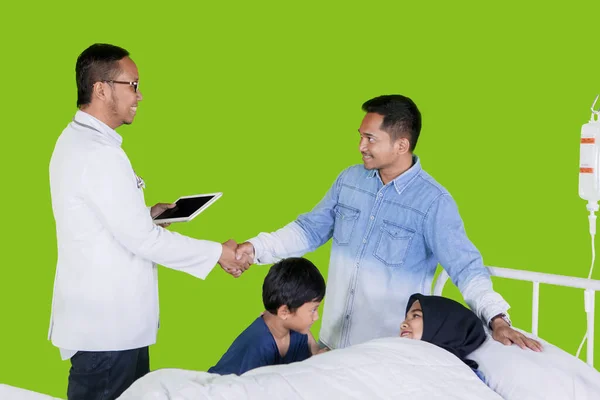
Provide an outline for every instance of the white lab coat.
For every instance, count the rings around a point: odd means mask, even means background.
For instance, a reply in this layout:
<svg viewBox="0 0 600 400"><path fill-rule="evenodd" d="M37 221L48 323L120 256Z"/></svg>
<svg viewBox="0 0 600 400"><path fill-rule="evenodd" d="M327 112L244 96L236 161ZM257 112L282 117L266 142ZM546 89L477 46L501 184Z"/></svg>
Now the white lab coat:
<svg viewBox="0 0 600 400"><path fill-rule="evenodd" d="M155 343L159 317L157 263L204 279L218 261L222 250L221 243L192 239L154 225L144 201L143 189L121 145L122 139L115 131L89 114L79 111L57 141L50 163L50 182L53 211L56 223L58 255L49 334L49 338L56 347L76 351L105 351L135 349Z"/></svg>

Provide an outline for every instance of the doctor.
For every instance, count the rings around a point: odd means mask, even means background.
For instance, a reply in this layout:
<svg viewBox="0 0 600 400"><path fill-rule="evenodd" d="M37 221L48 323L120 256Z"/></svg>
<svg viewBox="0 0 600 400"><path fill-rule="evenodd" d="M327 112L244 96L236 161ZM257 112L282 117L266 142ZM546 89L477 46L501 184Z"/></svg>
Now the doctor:
<svg viewBox="0 0 600 400"><path fill-rule="evenodd" d="M133 122L141 95L138 86L138 69L125 49L106 44L95 44L86 49L77 59L76 74L79 110L58 139L50 163L50 182L53 212L56 223L58 256L49 333L49 338L60 350L62 358L71 360L68 384L68 399L115 399L138 378L149 372L148 346L155 343L159 321L157 263L204 279L217 263L235 277L248 267L248 259L235 261L235 242L219 243L194 239L171 232L154 224L152 218L173 205L158 204L148 209L145 204L143 192L144 182L135 173L126 154L121 147L122 138L114 129Z"/></svg>

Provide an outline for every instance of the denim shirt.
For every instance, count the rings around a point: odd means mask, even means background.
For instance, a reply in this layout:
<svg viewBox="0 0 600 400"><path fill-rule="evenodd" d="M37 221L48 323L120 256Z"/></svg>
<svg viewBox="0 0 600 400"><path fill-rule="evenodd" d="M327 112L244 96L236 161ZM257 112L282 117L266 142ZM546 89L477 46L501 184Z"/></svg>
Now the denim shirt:
<svg viewBox="0 0 600 400"><path fill-rule="evenodd" d="M409 295L417 292L429 294L438 262L442 265L461 292L467 304L486 322L500 313L507 313L509 306L500 295L494 292L488 270L484 266L481 254L468 238L455 202L447 191L422 169L419 158L414 156L412 167L384 186L377 170L366 170L362 164L349 167L340 174L326 195L310 212L300 215L297 220L272 233L262 233L249 240L255 247L255 263L270 264L287 257L300 256L317 248L333 238L320 338L321 342L331 348L340 348L377 338L398 335Z"/></svg>

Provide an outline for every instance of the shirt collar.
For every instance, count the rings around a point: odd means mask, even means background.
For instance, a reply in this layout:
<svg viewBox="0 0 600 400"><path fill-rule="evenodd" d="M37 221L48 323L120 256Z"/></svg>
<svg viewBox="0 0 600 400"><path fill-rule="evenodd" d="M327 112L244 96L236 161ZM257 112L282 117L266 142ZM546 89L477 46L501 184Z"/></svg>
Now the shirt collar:
<svg viewBox="0 0 600 400"><path fill-rule="evenodd" d="M75 115L74 122L79 125L82 125L88 128L96 131L104 135L113 142L120 147L122 144L122 136L103 122L89 114L81 110L78 110Z"/></svg>
<svg viewBox="0 0 600 400"><path fill-rule="evenodd" d="M407 170L401 174L392 181L397 192L400 193L405 186L415 177L420 173L422 169L419 157L413 154L413 165ZM369 178L380 177L378 170L371 170L367 176Z"/></svg>

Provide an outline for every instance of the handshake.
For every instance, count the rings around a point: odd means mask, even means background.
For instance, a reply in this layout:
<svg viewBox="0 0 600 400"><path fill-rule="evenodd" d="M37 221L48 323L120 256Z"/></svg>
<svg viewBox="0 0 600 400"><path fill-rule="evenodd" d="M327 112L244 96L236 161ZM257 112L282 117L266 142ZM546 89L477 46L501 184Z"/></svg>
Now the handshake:
<svg viewBox="0 0 600 400"><path fill-rule="evenodd" d="M222 254L217 263L228 273L237 278L253 264L255 256L253 246L249 241L238 245L234 240L231 239L222 244Z"/></svg>

